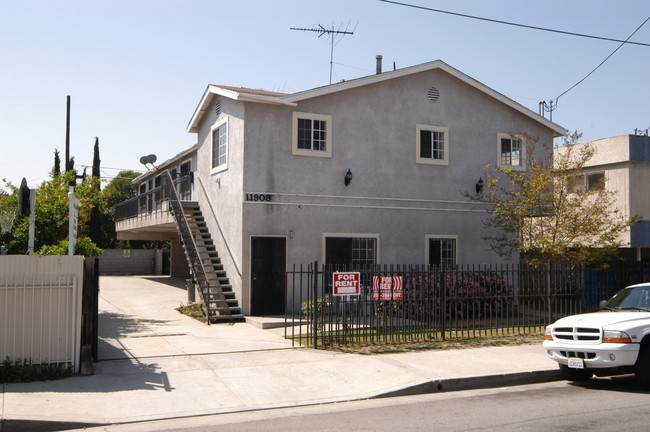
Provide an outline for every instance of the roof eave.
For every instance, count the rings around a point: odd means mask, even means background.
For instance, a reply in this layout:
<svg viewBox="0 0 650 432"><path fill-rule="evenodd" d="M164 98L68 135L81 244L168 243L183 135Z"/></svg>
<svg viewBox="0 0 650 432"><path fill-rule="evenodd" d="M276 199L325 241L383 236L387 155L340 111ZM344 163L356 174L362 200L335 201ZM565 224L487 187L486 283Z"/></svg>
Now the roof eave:
<svg viewBox="0 0 650 432"><path fill-rule="evenodd" d="M239 92L209 84L187 127L187 131L191 133L198 133L198 126L205 112L207 111L213 97L213 95L219 95L237 101L259 103L289 106L296 106L297 104L280 97L252 94L243 92Z"/></svg>

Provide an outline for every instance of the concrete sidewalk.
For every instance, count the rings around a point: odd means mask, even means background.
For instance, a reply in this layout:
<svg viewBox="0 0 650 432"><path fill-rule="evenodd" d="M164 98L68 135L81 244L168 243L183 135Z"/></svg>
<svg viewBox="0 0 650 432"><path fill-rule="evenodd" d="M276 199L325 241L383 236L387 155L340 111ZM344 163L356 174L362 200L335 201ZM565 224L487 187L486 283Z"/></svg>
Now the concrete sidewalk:
<svg viewBox="0 0 650 432"><path fill-rule="evenodd" d="M292 347L279 330L264 330L248 323L206 325L178 313L173 309L186 301L186 292L178 280L152 277L107 277L100 278L99 360L93 376L77 376L58 381L3 385L0 407L3 421L2 432L17 430L58 430L78 426L123 423L304 405L469 388L512 385L560 379L556 365L546 357L541 345L530 345L366 356Z"/></svg>

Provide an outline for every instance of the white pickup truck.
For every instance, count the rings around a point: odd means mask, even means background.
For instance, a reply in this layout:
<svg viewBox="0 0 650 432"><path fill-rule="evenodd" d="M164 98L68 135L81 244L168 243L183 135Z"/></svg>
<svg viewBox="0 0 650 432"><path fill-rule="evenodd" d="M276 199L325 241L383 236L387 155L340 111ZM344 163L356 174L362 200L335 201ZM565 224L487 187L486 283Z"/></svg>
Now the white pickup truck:
<svg viewBox="0 0 650 432"><path fill-rule="evenodd" d="M594 375L603 376L621 373L634 373L638 381L645 387L650 387L650 282L627 287L616 294L610 300L602 304L599 312L567 316L546 327L544 346L549 357L558 363L564 379L575 381L587 380Z"/></svg>

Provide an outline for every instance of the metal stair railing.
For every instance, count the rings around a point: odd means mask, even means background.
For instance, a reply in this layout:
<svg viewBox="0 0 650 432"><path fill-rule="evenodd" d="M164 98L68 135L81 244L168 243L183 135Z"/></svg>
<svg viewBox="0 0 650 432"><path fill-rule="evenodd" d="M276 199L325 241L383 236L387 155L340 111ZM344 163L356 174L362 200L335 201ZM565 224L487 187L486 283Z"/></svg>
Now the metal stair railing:
<svg viewBox="0 0 650 432"><path fill-rule="evenodd" d="M193 275L199 286L199 290L203 303L203 309L209 326L210 323L209 309L210 293L210 284L205 267L199 253L193 234L181 203L178 197L178 193L168 169L161 174L161 181L163 192L163 197L168 199L178 230L191 266Z"/></svg>

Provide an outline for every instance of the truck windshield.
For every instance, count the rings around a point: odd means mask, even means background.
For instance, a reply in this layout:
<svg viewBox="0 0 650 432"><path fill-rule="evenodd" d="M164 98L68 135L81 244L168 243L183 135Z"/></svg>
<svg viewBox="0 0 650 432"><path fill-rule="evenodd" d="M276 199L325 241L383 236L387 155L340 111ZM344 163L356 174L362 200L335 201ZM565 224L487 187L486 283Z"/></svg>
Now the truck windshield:
<svg viewBox="0 0 650 432"><path fill-rule="evenodd" d="M608 310L633 310L650 311L650 287L639 287L637 288L627 288L620 291L611 298L602 308Z"/></svg>

